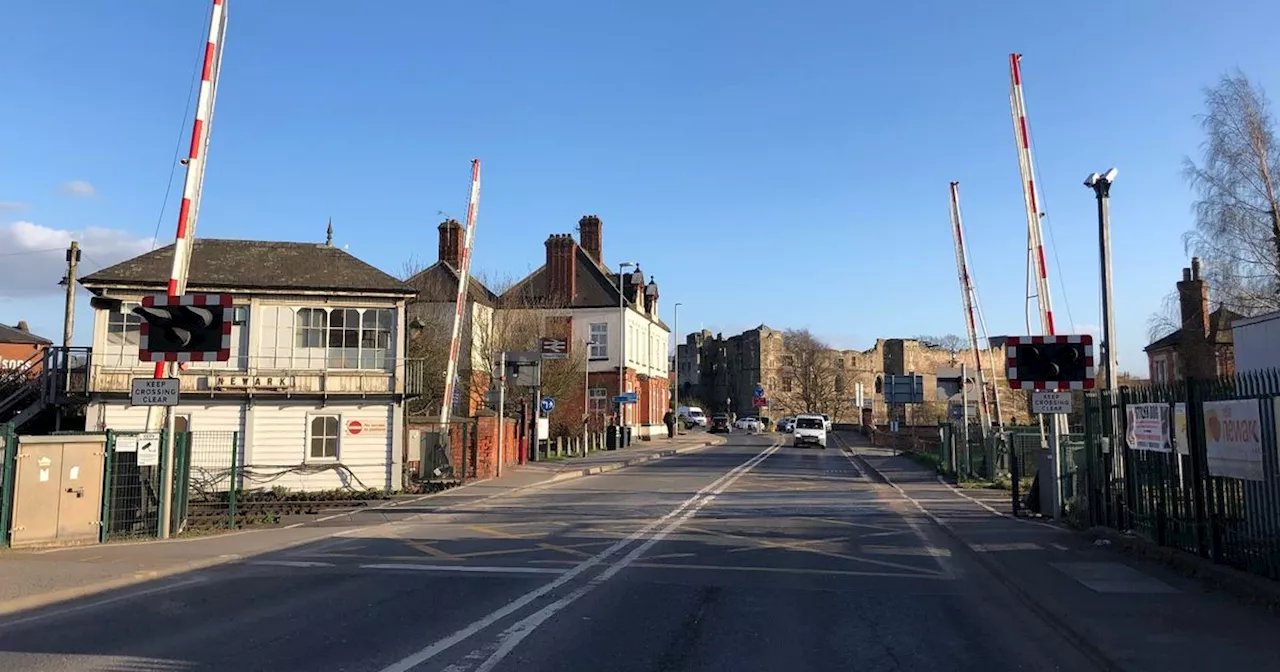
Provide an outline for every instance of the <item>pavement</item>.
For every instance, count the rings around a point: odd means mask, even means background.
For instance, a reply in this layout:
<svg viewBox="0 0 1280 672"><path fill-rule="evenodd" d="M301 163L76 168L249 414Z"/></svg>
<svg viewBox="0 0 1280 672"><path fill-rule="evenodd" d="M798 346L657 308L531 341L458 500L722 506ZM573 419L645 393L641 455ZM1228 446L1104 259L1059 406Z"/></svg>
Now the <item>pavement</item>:
<svg viewBox="0 0 1280 672"><path fill-rule="evenodd" d="M968 501L923 476L913 483L908 460L854 450L792 448L784 435L732 436L724 443L581 478L549 479L496 497L452 491L377 519L352 519L265 533L298 535L289 546L87 597L0 616L0 670L323 670L393 672L602 670L612 672L866 670L939 671L1154 669L1146 666L1115 667L1022 593L984 555L1013 555L968 522L991 518L1022 526L971 503L972 512L949 500ZM1197 658L1170 656L1162 670L1274 670L1277 625L1179 584L1181 603L1160 592L1099 592L1107 580L1078 573L1067 582L1041 575L1053 598L1094 607L1095 639L1128 637L1136 652L1127 660L1145 665L1153 649L1183 649L1177 637L1193 625L1204 652ZM1193 612L1201 608L1227 620L1213 625ZM1041 547L1054 543L1037 527L1032 540ZM204 543L196 540L138 547L146 549ZM881 482L879 474L904 481L898 488ZM217 539L255 539L257 533Z"/></svg>
<svg viewBox="0 0 1280 672"><path fill-rule="evenodd" d="M925 513L1015 594L1024 604L1054 626L1103 669L1143 671L1199 670L1275 670L1280 656L1280 617L1258 606L1246 604L1227 594L1209 590L1205 584L1157 564L1123 554L1085 534L1044 521L1012 518L1009 492L962 489L940 482L934 472L890 451L862 444L851 434L840 437L855 450L857 461L870 473L889 482L900 496Z"/></svg>

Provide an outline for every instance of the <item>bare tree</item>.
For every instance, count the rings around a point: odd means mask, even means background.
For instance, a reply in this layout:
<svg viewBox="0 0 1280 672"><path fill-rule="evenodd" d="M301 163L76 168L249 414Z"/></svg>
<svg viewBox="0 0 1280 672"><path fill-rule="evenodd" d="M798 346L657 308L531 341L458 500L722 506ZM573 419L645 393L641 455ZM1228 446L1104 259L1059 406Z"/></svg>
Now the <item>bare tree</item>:
<svg viewBox="0 0 1280 672"><path fill-rule="evenodd" d="M1247 315L1280 309L1280 196L1275 178L1280 168L1280 150L1277 146L1269 102L1263 91L1238 72L1232 76L1224 76L1216 86L1206 90L1206 112L1198 118L1206 135L1201 164L1185 159L1184 174L1199 196L1194 207L1197 226L1183 237L1187 248L1205 260L1206 276L1219 302L1232 310Z"/></svg>
<svg viewBox="0 0 1280 672"><path fill-rule="evenodd" d="M950 354L953 361L957 360L958 354L962 351L967 350L970 346L968 339L954 334L948 334L940 336L918 336L917 340L926 345L942 348Z"/></svg>
<svg viewBox="0 0 1280 672"><path fill-rule="evenodd" d="M825 412L835 416L843 407L837 384L839 369L835 353L830 346L805 329L797 330L787 330L784 334L782 364L778 372L783 381L779 393L784 406L797 412Z"/></svg>

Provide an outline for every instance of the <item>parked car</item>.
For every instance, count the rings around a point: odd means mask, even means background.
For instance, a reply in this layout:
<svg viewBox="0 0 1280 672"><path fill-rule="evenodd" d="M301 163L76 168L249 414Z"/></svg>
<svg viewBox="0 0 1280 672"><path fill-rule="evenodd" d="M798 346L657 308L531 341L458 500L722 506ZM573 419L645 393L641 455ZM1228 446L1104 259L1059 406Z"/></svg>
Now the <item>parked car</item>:
<svg viewBox="0 0 1280 672"><path fill-rule="evenodd" d="M821 415L807 415L797 415L794 431L793 446L798 447L803 445L814 444L823 449L827 448L827 439L826 422Z"/></svg>
<svg viewBox="0 0 1280 672"><path fill-rule="evenodd" d="M760 431L763 429L763 425L760 420L752 416L745 416L737 420L735 424L736 428L754 432Z"/></svg>
<svg viewBox="0 0 1280 672"><path fill-rule="evenodd" d="M822 417L824 424L824 429L827 433L833 431L833 424L830 414L823 413L819 415Z"/></svg>
<svg viewBox="0 0 1280 672"><path fill-rule="evenodd" d="M777 431L784 433L791 433L794 429L795 418L789 416L781 418L777 421Z"/></svg>
<svg viewBox="0 0 1280 672"><path fill-rule="evenodd" d="M727 414L717 414L711 419L708 432L713 433L731 433L732 429L732 424Z"/></svg>

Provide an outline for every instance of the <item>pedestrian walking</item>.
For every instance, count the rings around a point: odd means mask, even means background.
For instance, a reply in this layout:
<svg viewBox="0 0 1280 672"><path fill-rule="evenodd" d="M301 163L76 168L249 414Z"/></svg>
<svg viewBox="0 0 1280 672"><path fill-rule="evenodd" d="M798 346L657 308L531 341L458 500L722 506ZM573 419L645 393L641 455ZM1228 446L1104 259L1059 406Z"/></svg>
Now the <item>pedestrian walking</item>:
<svg viewBox="0 0 1280 672"><path fill-rule="evenodd" d="M668 430L669 439L673 441L676 436L676 416L672 410L668 409L664 416L663 421Z"/></svg>

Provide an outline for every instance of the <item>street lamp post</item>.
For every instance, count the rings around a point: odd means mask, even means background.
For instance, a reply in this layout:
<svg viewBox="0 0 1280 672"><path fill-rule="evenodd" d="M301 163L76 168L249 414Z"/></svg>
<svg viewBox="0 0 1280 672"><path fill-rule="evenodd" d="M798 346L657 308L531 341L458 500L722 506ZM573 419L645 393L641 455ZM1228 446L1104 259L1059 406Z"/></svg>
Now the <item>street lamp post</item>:
<svg viewBox="0 0 1280 672"><path fill-rule="evenodd" d="M618 264L619 270L618 274L619 312L620 327L619 332L619 379L618 394L619 398L625 393L625 365L626 331L625 293L623 279L623 273L624 269L637 266L632 262L622 262ZM616 420L618 428L625 426L625 404L619 399Z"/></svg>
<svg viewBox="0 0 1280 672"><path fill-rule="evenodd" d="M678 415L679 403L679 368L680 364L679 355L680 340L679 321L679 309L682 303L678 302L674 304L674 323L673 327L676 339L675 344L675 362L673 378L673 407L672 411ZM679 420L677 416L677 424Z"/></svg>
<svg viewBox="0 0 1280 672"><path fill-rule="evenodd" d="M1112 293L1110 230L1109 215L1109 193L1118 169L1112 168L1103 174L1093 173L1086 178L1084 184L1095 192L1098 206L1103 323L1103 346L1105 358L1105 389L1113 391L1117 388L1116 351L1114 340L1114 323Z"/></svg>

